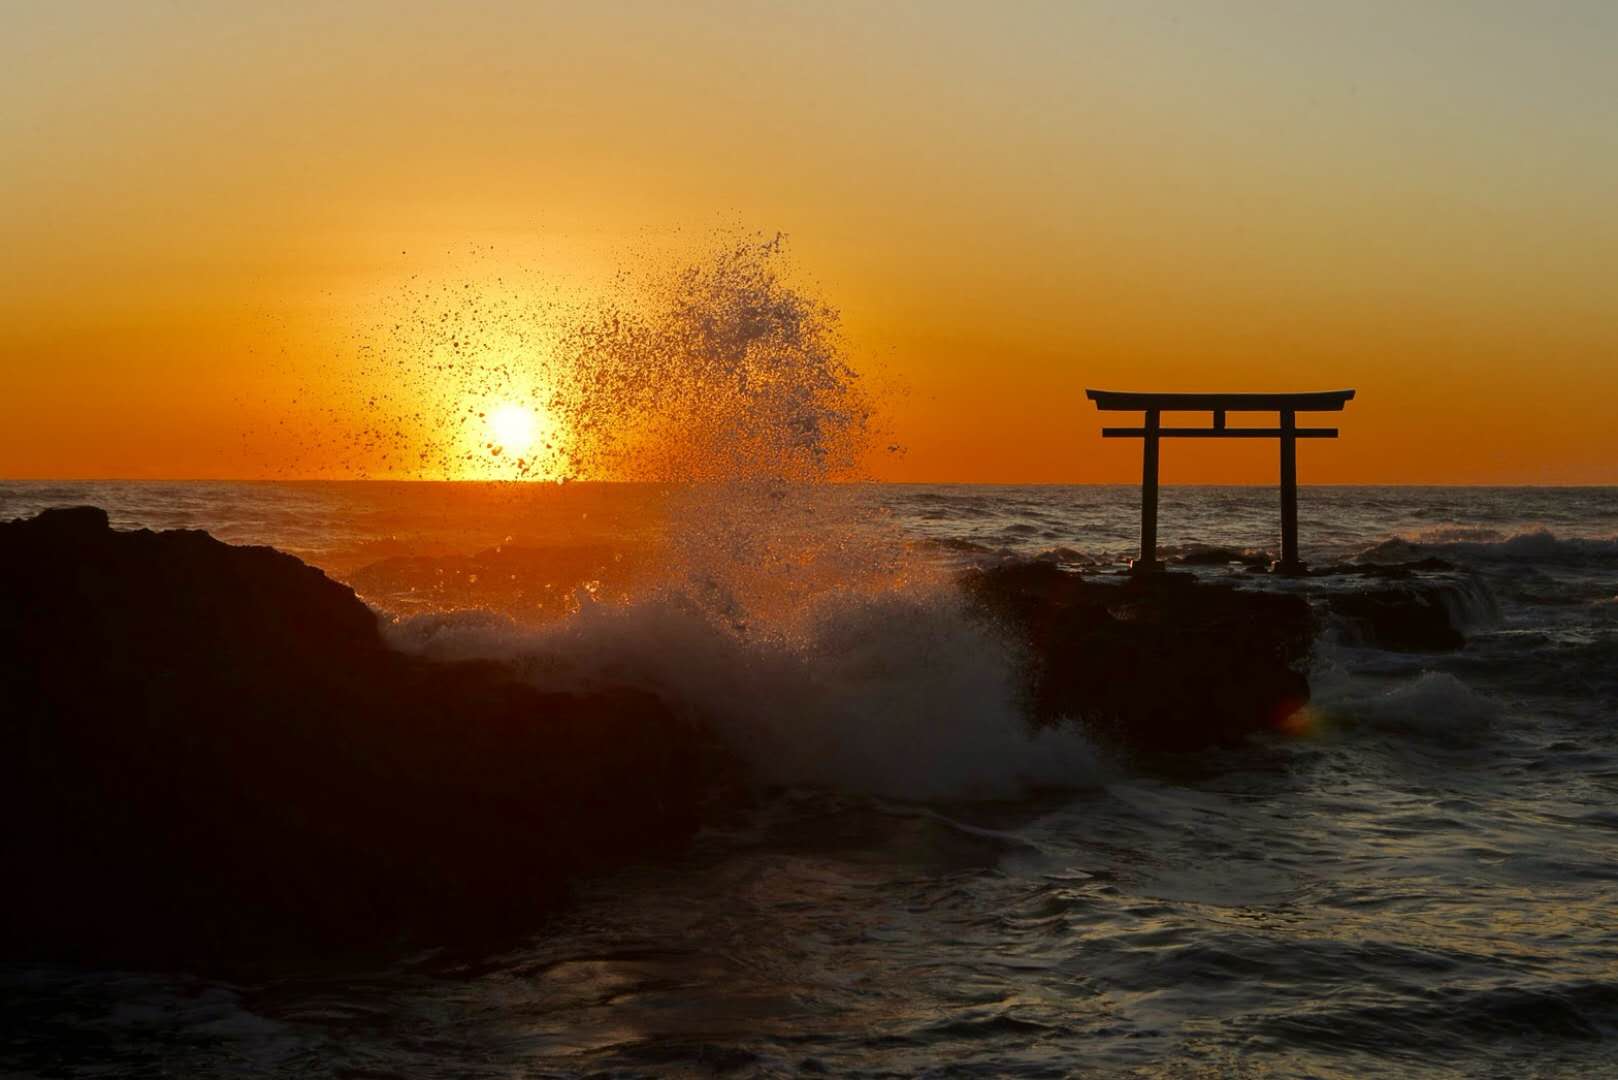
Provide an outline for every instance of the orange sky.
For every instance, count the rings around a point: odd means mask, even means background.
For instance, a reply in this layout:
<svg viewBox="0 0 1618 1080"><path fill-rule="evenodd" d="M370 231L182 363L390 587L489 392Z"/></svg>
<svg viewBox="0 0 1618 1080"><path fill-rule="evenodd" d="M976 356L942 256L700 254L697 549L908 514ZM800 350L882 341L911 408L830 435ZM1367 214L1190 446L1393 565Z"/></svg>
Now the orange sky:
<svg viewBox="0 0 1618 1080"><path fill-rule="evenodd" d="M886 426L907 450L871 461L876 476L897 480L1078 481L1137 479L1138 445L1103 441L1082 389L1359 389L1336 440L1300 449L1302 478L1318 482L1618 483L1618 64L1618 7L1608 4L937 4L866 5L456 5L204 5L8 5L0 21L0 476L285 476L300 423L298 388L349 362L354 331L407 282L521 270L585 288L623 255L733 225L790 235L794 263L842 313L852 357L886 386ZM1186 441L1164 449L1167 482L1269 482L1274 445Z"/></svg>

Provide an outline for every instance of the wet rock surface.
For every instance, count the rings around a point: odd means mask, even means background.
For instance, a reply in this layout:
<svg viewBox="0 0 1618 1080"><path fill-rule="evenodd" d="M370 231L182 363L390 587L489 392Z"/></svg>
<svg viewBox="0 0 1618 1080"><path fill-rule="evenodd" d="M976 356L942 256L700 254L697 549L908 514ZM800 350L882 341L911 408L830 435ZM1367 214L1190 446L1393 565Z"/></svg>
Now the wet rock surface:
<svg viewBox="0 0 1618 1080"><path fill-rule="evenodd" d="M1180 750L1236 741L1254 732L1273 728L1308 701L1307 666L1315 623L1308 600L1296 594L1244 590L1228 584L1200 582L1190 574L1161 574L1134 578L1085 576L1044 563L1026 562L970 572L962 585L981 607L1028 646L1031 711L1041 722L1074 719L1105 735L1145 749Z"/></svg>
<svg viewBox="0 0 1618 1080"><path fill-rule="evenodd" d="M1497 606L1481 582L1445 560L1430 557L1422 560L1384 564L1341 564L1312 571L1311 576L1322 611L1343 621L1355 642L1398 652L1448 652L1462 648L1466 642L1464 627L1468 619L1485 623L1498 616Z"/></svg>
<svg viewBox="0 0 1618 1080"><path fill-rule="evenodd" d="M1350 621L1359 642L1394 651L1409 652L1435 652L1456 650L1465 644L1464 635L1452 625L1450 614L1439 595L1405 589L1368 589L1329 595L1322 600L1327 610Z"/></svg>
<svg viewBox="0 0 1618 1080"><path fill-rule="evenodd" d="M677 847L697 828L707 766L702 735L650 695L630 691L572 695L539 692L494 663L434 663L387 649L373 613L345 586L273 549L228 546L201 532L114 532L102 511L87 506L0 525L0 802L0 857L9 884L0 894L0 946L8 956L235 971L313 964L383 945L436 943L452 932L529 928L575 875L623 859Z"/></svg>

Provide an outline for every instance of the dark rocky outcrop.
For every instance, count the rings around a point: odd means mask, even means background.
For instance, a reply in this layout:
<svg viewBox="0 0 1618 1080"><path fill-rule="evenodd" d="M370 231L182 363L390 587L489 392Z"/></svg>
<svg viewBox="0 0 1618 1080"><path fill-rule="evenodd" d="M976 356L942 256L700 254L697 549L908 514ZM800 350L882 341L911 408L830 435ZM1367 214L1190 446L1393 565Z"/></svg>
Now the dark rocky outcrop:
<svg viewBox="0 0 1618 1080"><path fill-rule="evenodd" d="M1379 648L1405 652L1434 652L1455 650L1465 644L1464 635L1452 624L1450 613L1439 595L1407 588L1382 588L1334 593L1323 598L1327 610L1349 621L1358 640Z"/></svg>
<svg viewBox="0 0 1618 1080"><path fill-rule="evenodd" d="M1184 749L1236 741L1253 732L1274 727L1309 699L1308 681L1302 671L1309 657L1314 625L1309 602L1298 594L1244 590L1228 584L1199 582L1190 574L1163 574L1137 578L1089 577L1040 562L1021 562L969 573L962 580L967 593L1029 646L1032 708L1037 718L1049 722L1066 716L1134 746L1156 749Z"/></svg>
<svg viewBox="0 0 1618 1080"><path fill-rule="evenodd" d="M698 733L651 696L631 691L572 696L539 692L492 663L436 663L400 654L383 644L374 614L348 589L294 558L267 548L231 547L200 532L116 532L98 508L76 508L0 525L0 854L0 948L7 955L231 970L306 963L400 941L435 942L454 931L526 928L577 872L680 844L696 827L706 759Z"/></svg>
<svg viewBox="0 0 1618 1080"><path fill-rule="evenodd" d="M1312 572L1319 604L1348 630L1350 640L1377 648L1405 652L1446 652L1464 647L1466 620L1484 624L1499 616L1494 599L1480 580L1445 560L1431 558L1390 564L1341 564Z"/></svg>

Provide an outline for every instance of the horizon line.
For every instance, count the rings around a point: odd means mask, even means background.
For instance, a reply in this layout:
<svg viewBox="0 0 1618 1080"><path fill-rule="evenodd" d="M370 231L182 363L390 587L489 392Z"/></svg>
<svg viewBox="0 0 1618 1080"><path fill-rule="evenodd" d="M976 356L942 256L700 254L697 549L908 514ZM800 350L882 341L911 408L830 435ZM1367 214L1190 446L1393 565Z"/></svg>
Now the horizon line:
<svg viewBox="0 0 1618 1080"><path fill-rule="evenodd" d="M471 479L352 477L233 478L229 477L1 477L0 484L336 484L498 485L515 487L558 488L584 485L711 486L742 482L717 480ZM792 482L803 486L982 487L1140 487L1139 480L910 480L848 479ZM1495 488L1593 489L1618 488L1618 478L1607 482L1547 481L1498 482L1438 481L1359 481L1299 483L1299 488ZM1278 482L1227 482L1183 481L1161 483L1160 488L1279 488Z"/></svg>

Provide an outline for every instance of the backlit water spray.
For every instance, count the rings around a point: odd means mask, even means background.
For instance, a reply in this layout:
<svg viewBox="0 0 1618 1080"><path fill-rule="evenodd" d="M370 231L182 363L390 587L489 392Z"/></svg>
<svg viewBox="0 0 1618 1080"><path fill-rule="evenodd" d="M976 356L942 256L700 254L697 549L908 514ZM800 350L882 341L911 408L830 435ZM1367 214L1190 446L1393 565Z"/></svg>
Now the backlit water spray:
<svg viewBox="0 0 1618 1080"><path fill-rule="evenodd" d="M455 393L465 394L468 372L496 385L475 388L484 400L510 397L510 387L545 387L540 400L553 433L546 460L505 461L483 448L512 477L547 467L562 477L648 482L659 486L657 568L620 596L581 588L567 617L537 622L465 612L431 612L398 621L391 632L399 645L440 657L501 657L539 685L562 688L631 684L648 688L717 729L763 782L815 784L915 798L1003 796L1028 787L1086 782L1093 774L1090 745L1071 729L1031 732L1019 703L1021 655L994 627L970 612L945 571L890 529L859 476L875 426L874 404L848 356L836 309L789 280L780 238L729 237L699 259L671 269L618 277L614 288L584 306L513 305L507 315L536 325L460 333ZM527 368L501 351L518 339L545 344ZM408 351L391 346L376 353L400 358L402 386L421 376Z"/></svg>

